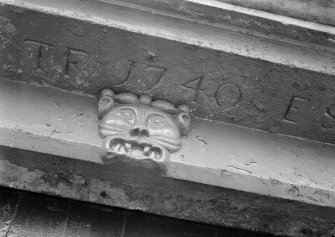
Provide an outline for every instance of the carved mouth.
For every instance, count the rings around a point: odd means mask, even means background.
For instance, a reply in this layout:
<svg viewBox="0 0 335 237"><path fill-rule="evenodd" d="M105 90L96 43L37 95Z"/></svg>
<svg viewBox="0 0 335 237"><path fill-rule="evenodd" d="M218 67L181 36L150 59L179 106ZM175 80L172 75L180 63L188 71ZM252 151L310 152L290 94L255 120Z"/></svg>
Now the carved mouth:
<svg viewBox="0 0 335 237"><path fill-rule="evenodd" d="M119 138L107 138L107 141L105 141L105 147L107 151L104 158L112 158L116 156L124 156L131 157L137 159L150 159L161 162L168 158L168 153L166 149L157 145L147 142L140 142L136 140L125 139Z"/></svg>

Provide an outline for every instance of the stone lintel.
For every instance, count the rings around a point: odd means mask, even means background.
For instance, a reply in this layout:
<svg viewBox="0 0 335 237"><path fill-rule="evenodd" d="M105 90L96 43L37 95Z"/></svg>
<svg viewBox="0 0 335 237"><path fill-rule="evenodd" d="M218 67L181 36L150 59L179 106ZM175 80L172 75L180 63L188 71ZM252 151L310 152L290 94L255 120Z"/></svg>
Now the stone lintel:
<svg viewBox="0 0 335 237"><path fill-rule="evenodd" d="M80 92L91 95L97 95L102 88L111 87L117 92L129 91L138 94L147 94L158 99L164 99L176 104L189 104L197 117L316 140L331 143L335 143L335 108L334 27L217 2L185 1L175 1L172 5L162 1L156 4L145 1L134 2L62 0L58 1L34 0L19 1L13 0L1 0L2 5L0 21L1 31L0 59L2 63L0 74L3 78L52 86L66 90Z"/></svg>
<svg viewBox="0 0 335 237"><path fill-rule="evenodd" d="M330 1L324 2L316 0L306 1L299 0L283 1L259 0L251 0L247 1L239 0L220 0L223 2L230 3L232 4L249 8L261 10L278 14L289 16L300 19L309 20L309 21L323 23L323 24L335 26L335 1Z"/></svg>
<svg viewBox="0 0 335 237"><path fill-rule="evenodd" d="M116 159L107 165L102 163L99 154L101 150L101 139L96 131L98 122L96 112L97 98L60 91L55 89L2 80L0 87L0 129L1 161L0 185L108 205L140 210L152 213L219 225L251 229L276 234L295 235L305 227L317 233L325 233L332 230L335 203L334 174L335 160L333 156L335 149L333 145L316 142L244 128L223 123L214 123L194 118L189 136L184 138L181 150L170 154L170 161L164 164L128 158Z"/></svg>

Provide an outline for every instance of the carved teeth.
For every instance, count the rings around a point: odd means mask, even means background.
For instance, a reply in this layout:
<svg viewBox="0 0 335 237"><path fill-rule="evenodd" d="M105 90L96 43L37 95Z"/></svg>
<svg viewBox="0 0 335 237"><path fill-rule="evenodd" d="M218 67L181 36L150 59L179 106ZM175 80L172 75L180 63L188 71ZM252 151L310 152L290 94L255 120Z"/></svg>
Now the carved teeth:
<svg viewBox="0 0 335 237"><path fill-rule="evenodd" d="M144 154L147 155L149 154L150 148L149 146L145 146L144 149Z"/></svg>
<svg viewBox="0 0 335 237"><path fill-rule="evenodd" d="M121 146L121 144L117 144L114 148L113 150L117 152L117 150L118 152Z"/></svg>
<svg viewBox="0 0 335 237"><path fill-rule="evenodd" d="M150 158L155 159L155 152L151 151L150 150L149 156Z"/></svg>
<svg viewBox="0 0 335 237"><path fill-rule="evenodd" d="M114 140L112 144L111 142L110 145L109 150L111 151L110 155L111 154L116 153L124 155L126 154L141 159L145 159L149 158L154 160L158 160L161 159L162 155L160 149L151 145L146 143L144 144L139 144L135 143L133 144L129 142L122 140ZM109 158L113 156L109 155Z"/></svg>
<svg viewBox="0 0 335 237"><path fill-rule="evenodd" d="M124 143L124 144L126 151L131 153L132 152L131 145L130 143Z"/></svg>
<svg viewBox="0 0 335 237"><path fill-rule="evenodd" d="M119 150L120 153L125 153L126 152L125 147L121 145L121 146Z"/></svg>
<svg viewBox="0 0 335 237"><path fill-rule="evenodd" d="M114 144L110 144L109 147L109 149L114 150L114 149L116 145Z"/></svg>

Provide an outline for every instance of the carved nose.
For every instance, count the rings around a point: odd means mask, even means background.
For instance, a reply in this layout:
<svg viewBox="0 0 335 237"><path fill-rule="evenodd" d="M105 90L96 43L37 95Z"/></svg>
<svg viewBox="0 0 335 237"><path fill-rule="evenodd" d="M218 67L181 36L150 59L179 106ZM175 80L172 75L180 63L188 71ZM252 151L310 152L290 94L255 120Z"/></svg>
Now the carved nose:
<svg viewBox="0 0 335 237"><path fill-rule="evenodd" d="M147 128L143 127L137 127L135 128L134 128L129 132L131 136L142 136L149 137L149 132Z"/></svg>

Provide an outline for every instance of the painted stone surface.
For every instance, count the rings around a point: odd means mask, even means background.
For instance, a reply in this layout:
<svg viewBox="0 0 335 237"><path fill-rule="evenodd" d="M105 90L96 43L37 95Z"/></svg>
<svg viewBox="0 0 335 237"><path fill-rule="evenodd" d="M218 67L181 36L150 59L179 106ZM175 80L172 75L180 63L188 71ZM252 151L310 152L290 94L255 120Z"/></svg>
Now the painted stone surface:
<svg viewBox="0 0 335 237"><path fill-rule="evenodd" d="M103 140L103 150L102 157L108 160L116 156L127 157L132 157L138 159L151 159L158 162L163 162L169 160L169 153L179 150L182 142L181 135L187 135L191 119L189 114L190 110L187 105L181 105L177 108L169 102L160 100L156 101L152 101L151 97L143 95L139 97L131 93L125 93L115 94L111 89L104 89L101 93L101 97L98 105L99 133Z"/></svg>

